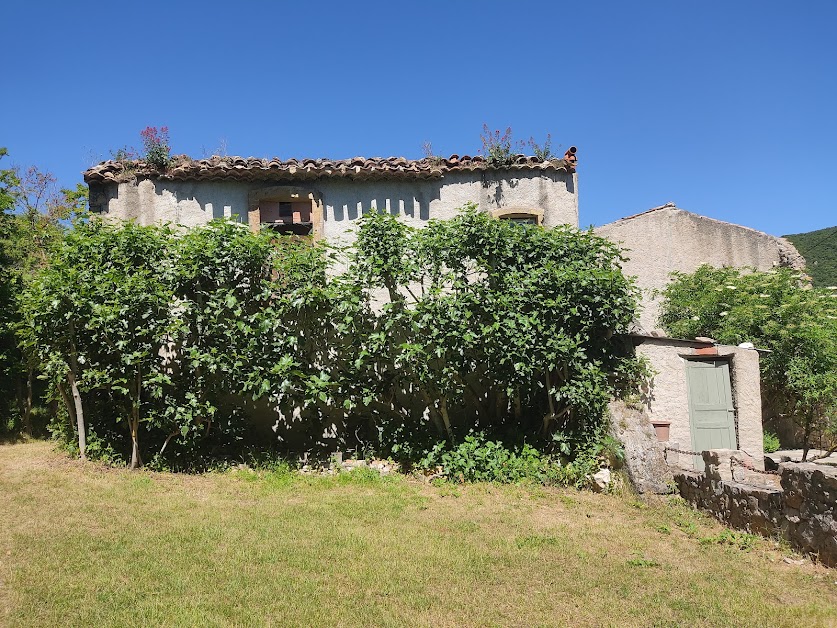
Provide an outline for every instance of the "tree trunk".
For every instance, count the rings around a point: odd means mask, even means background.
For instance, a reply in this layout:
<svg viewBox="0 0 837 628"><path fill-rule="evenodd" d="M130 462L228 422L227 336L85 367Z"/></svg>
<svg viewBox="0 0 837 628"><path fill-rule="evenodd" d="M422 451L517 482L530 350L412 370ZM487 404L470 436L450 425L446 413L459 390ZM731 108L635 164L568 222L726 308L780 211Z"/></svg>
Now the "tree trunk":
<svg viewBox="0 0 837 628"><path fill-rule="evenodd" d="M22 380L19 376L15 376L16 384L16 397L18 409L22 420L25 413L25 399L23 391L23 385Z"/></svg>
<svg viewBox="0 0 837 628"><path fill-rule="evenodd" d="M519 390L516 390L513 402L513 408L515 421L519 426L522 416L522 408L521 403L520 394Z"/></svg>
<svg viewBox="0 0 837 628"><path fill-rule="evenodd" d="M139 469L143 464L139 451L138 436L138 432L140 420L141 386L142 378L141 373L137 373L135 381L136 388L131 410L131 417L129 420L129 425L131 433L132 443L131 469Z"/></svg>
<svg viewBox="0 0 837 628"><path fill-rule="evenodd" d="M552 386L549 370L545 370L545 377L546 393L548 402L549 412L543 419L541 432L544 435L548 434L549 426L555 415L555 411L553 399L551 391Z"/></svg>
<svg viewBox="0 0 837 628"><path fill-rule="evenodd" d="M26 434L31 437L32 435L32 428L31 421L33 402L33 389L34 369L30 366L27 372L26 396L23 417L23 427Z"/></svg>
<svg viewBox="0 0 837 628"><path fill-rule="evenodd" d="M509 406L508 397L504 390L499 390L496 395L495 412L496 410L495 420L498 422L505 422L508 415Z"/></svg>
<svg viewBox="0 0 837 628"><path fill-rule="evenodd" d="M809 413L806 417L804 426L803 445L803 453L802 457L801 462L806 462L809 450L810 450L810 438L814 421L813 420L813 413Z"/></svg>
<svg viewBox="0 0 837 628"><path fill-rule="evenodd" d="M78 436L78 442L81 460L86 460L86 434L84 414L81 396L78 389L75 375L71 369L68 373L68 380L70 385L77 426Z"/></svg>
<svg viewBox="0 0 837 628"><path fill-rule="evenodd" d="M70 386L74 404L77 425L80 456L82 460L86 460L86 433L84 415L81 396L77 386L76 375L78 371L77 349L75 343L74 325L71 319L69 323L69 328L71 340L69 369L67 375Z"/></svg>
<svg viewBox="0 0 837 628"><path fill-rule="evenodd" d="M474 400L476 412L480 418L484 417L489 418L488 404L486 400L488 395L481 395L470 381L464 380L466 390L470 393Z"/></svg>
<svg viewBox="0 0 837 628"><path fill-rule="evenodd" d="M447 408L447 402L446 397L442 396L440 406L440 413L442 417L447 435L451 442L451 444L454 444L454 441L451 427L450 420Z"/></svg>
<svg viewBox="0 0 837 628"><path fill-rule="evenodd" d="M57 388L68 413L69 421L69 427L71 433L77 430L76 421L75 409L69 395L60 382L57 383Z"/></svg>
<svg viewBox="0 0 837 628"><path fill-rule="evenodd" d="M129 426L131 434L132 444L132 451L130 467L132 469L139 469L143 464L139 451L138 436L138 418L132 417L129 421ZM138 416L138 413L134 413Z"/></svg>
<svg viewBox="0 0 837 628"><path fill-rule="evenodd" d="M181 433L180 432L179 430L174 430L176 431L171 432L166 439L159 453L162 456L167 446L172 438Z"/></svg>

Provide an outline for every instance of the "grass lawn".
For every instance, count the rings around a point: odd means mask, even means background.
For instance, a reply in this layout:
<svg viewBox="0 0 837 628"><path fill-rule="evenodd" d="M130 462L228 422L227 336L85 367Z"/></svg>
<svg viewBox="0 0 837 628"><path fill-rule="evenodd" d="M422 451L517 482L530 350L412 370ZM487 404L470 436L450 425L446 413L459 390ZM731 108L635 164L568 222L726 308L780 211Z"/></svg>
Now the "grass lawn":
<svg viewBox="0 0 837 628"><path fill-rule="evenodd" d="M722 527L670 499L647 505L630 498L564 490L489 486L433 486L402 478L381 478L358 472L328 478L244 472L191 476L118 470L69 460L45 442L0 445L0 625L96 626L215 625L427 625L758 626L837 625L837 570L782 562L789 553L770 541L726 535Z"/></svg>

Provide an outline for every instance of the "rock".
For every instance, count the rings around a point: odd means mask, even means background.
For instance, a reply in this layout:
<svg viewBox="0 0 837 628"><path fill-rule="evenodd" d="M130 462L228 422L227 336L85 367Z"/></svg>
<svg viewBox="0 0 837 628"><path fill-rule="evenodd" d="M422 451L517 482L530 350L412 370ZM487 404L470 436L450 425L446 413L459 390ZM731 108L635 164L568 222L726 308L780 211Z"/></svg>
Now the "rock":
<svg viewBox="0 0 837 628"><path fill-rule="evenodd" d="M805 564L806 561L803 559L796 560L789 557L785 557L783 560L784 563L795 565L801 565Z"/></svg>
<svg viewBox="0 0 837 628"><path fill-rule="evenodd" d="M664 455L664 443L660 443L657 439L649 418L641 408L629 406L622 401L614 400L609 405L611 420L611 434L622 443L625 453L624 466L633 485L639 493L653 493L662 494L669 493L672 476L671 469L666 462Z"/></svg>
<svg viewBox="0 0 837 628"><path fill-rule="evenodd" d="M603 468L592 476L593 482L593 488L598 492L606 490L612 481L611 472L608 468Z"/></svg>
<svg viewBox="0 0 837 628"><path fill-rule="evenodd" d="M793 244L785 238L779 237L777 241L779 248L779 252L780 266L785 267L789 267L798 270L804 271L806 266L806 261Z"/></svg>

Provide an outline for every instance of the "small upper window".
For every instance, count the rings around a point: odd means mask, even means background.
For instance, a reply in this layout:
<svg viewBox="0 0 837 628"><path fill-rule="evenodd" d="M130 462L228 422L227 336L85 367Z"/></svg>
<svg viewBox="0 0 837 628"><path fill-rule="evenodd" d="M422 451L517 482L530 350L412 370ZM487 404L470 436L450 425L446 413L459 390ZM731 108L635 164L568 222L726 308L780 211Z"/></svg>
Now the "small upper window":
<svg viewBox="0 0 837 628"><path fill-rule="evenodd" d="M259 203L260 216L259 217L260 227L284 234L311 235L313 230L312 213L312 200L296 201L284 201L264 200Z"/></svg>
<svg viewBox="0 0 837 628"><path fill-rule="evenodd" d="M249 201L249 224L254 231L265 229L281 234L318 237L322 230L322 204L318 195L309 190L288 186L276 186L251 191Z"/></svg>
<svg viewBox="0 0 837 628"><path fill-rule="evenodd" d="M540 209L532 208L525 208L515 207L513 208L500 208L491 212L494 217L501 220L507 220L517 224L538 225L542 224L544 212Z"/></svg>

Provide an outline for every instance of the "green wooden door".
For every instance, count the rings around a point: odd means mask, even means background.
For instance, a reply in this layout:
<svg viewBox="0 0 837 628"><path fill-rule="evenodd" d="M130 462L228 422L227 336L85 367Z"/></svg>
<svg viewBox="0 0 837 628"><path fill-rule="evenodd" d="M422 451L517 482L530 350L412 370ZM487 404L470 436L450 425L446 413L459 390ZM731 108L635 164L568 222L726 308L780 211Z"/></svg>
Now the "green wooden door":
<svg viewBox="0 0 837 628"><path fill-rule="evenodd" d="M729 362L724 360L688 360L687 368L688 393L692 447L695 452L711 449L737 449L734 410L730 383ZM696 457L696 468L703 470L703 459Z"/></svg>

